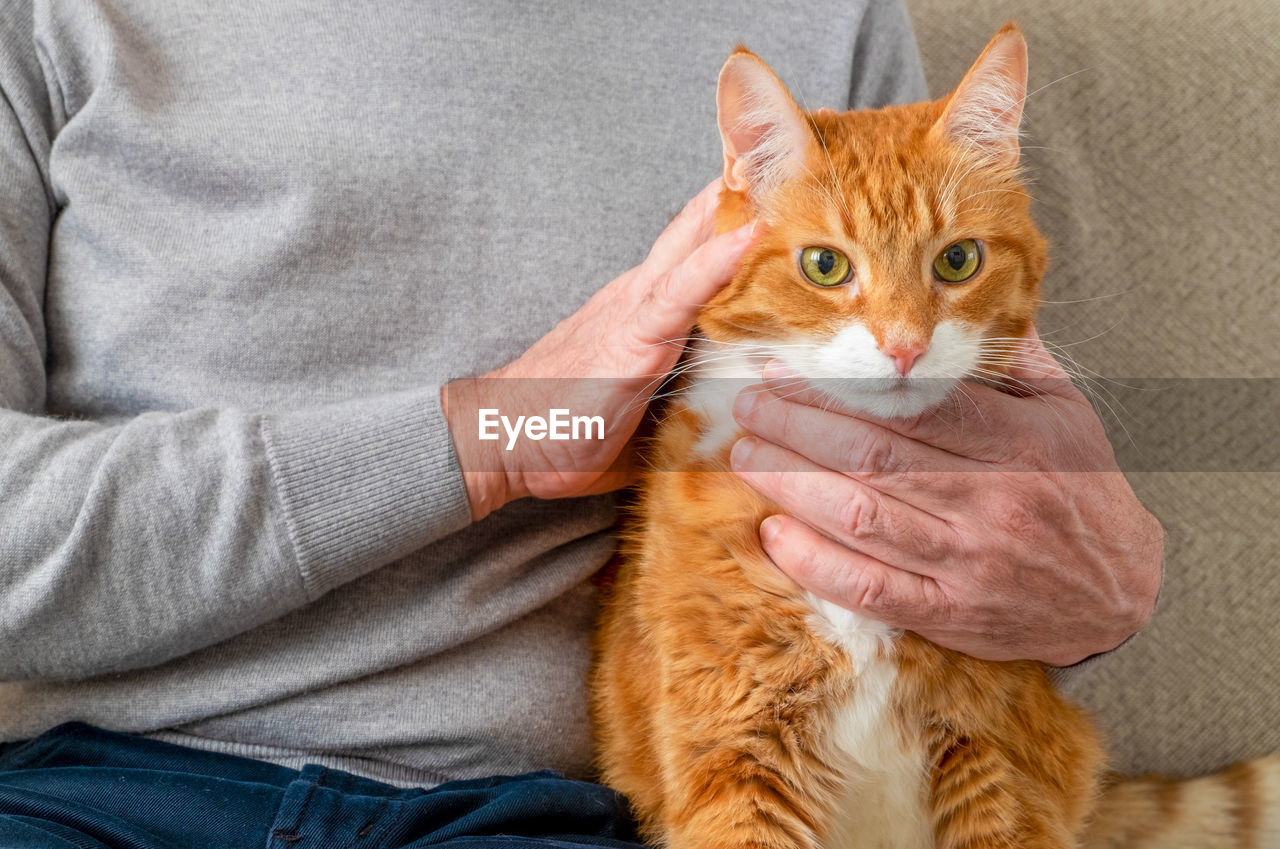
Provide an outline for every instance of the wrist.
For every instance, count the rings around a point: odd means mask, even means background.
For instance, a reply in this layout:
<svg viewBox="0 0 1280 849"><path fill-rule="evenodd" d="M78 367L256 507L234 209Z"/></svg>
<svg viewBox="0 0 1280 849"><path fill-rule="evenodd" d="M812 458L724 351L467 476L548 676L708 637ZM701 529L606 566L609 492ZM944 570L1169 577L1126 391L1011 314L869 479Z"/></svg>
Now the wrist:
<svg viewBox="0 0 1280 849"><path fill-rule="evenodd" d="M480 398L479 381L475 379L458 379L447 384L441 388L441 401L464 482L473 521L478 521L507 503L529 493L523 491L520 474L506 467L504 455L496 442L482 441L477 438L479 413L482 406L495 406L491 402Z"/></svg>

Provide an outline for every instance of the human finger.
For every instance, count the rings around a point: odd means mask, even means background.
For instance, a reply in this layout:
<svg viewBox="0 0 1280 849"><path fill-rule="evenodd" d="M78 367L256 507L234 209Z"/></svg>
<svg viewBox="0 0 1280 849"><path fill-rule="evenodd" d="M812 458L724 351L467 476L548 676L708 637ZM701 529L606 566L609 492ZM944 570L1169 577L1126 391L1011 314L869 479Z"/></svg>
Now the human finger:
<svg viewBox="0 0 1280 849"><path fill-rule="evenodd" d="M944 615L947 603L942 589L933 579L895 568L874 558L851 550L831 540L794 518L780 515L767 518L761 525L760 534L762 546L774 564L798 584L818 596L839 606L894 627L917 630L921 625Z"/></svg>
<svg viewBox="0 0 1280 849"><path fill-rule="evenodd" d="M700 245L713 238L715 225L715 215L722 181L717 177L688 202L659 235L642 265L649 274L657 276L665 273L687 258Z"/></svg>
<svg viewBox="0 0 1280 849"><path fill-rule="evenodd" d="M731 455L731 467L746 483L789 513L854 551L917 574L933 576L942 575L949 558L961 547L955 531L947 522L929 514L908 503L851 478L816 465L800 455L754 437L745 437L737 442Z"/></svg>
<svg viewBox="0 0 1280 849"><path fill-rule="evenodd" d="M746 225L733 231L717 236L699 247L686 259L662 275L646 280L642 277L640 301L633 317L633 330L645 341L664 341L687 334L702 306L731 280L742 257L756 240L753 225Z"/></svg>
<svg viewBox="0 0 1280 849"><path fill-rule="evenodd" d="M749 387L740 392L735 402L734 415L737 422L768 441L785 446L807 457L819 465L866 481L879 488L882 484L917 489L923 486L930 491L951 490L955 475L985 471L989 466L907 437L878 424L855 418L822 405L804 403L804 398L793 397L793 390L771 385Z"/></svg>

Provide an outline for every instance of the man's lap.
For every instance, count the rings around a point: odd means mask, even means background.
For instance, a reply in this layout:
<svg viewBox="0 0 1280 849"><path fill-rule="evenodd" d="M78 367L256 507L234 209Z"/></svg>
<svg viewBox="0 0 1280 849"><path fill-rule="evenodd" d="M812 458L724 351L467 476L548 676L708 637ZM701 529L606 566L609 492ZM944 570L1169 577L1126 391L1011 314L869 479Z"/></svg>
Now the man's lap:
<svg viewBox="0 0 1280 849"><path fill-rule="evenodd" d="M568 780L551 773L454 782L429 790L398 788L323 767L309 766L299 771L234 756L199 751L81 725L64 725L32 740L0 747L0 845L8 849L99 849L103 847L135 849L295 849L351 847L374 849L444 845L458 849L588 846L633 847L634 835L624 800L604 787Z"/></svg>

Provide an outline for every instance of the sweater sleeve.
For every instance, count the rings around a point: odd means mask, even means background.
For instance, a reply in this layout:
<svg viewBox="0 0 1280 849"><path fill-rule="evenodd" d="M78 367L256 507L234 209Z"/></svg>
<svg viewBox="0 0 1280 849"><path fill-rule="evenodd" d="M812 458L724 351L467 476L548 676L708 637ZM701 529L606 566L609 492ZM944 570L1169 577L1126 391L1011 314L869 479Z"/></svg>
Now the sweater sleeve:
<svg viewBox="0 0 1280 849"><path fill-rule="evenodd" d="M848 109L876 108L887 105L910 103L927 99L928 93L912 24L904 0L870 0L860 22L854 49Z"/></svg>
<svg viewBox="0 0 1280 849"><path fill-rule="evenodd" d="M340 585L467 525L468 503L436 387L278 414L221 408L150 414L113 423L56 419L45 414L47 342L42 308L51 234L58 208L47 168L54 134L53 97L32 37L29 3L6 6L0 37L0 641L0 680L80 677L147 666L208 646L297 608Z"/></svg>

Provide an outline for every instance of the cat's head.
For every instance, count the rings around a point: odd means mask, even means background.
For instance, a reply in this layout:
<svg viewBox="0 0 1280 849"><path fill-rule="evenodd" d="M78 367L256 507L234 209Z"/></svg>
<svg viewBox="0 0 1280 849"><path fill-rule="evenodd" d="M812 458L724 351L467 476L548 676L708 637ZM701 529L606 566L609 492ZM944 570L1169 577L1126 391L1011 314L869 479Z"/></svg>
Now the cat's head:
<svg viewBox="0 0 1280 849"><path fill-rule="evenodd" d="M759 361L772 357L844 403L880 416L912 416L938 404L963 377L998 377L1031 326L1046 261L1046 244L1030 220L1028 196L1018 179L1018 131L1026 88L1026 45L1021 33L1010 23L995 36L954 91L940 100L859 112L802 111L772 69L743 47L728 58L719 78L718 117L724 148L724 183L717 220L720 231L757 219L768 225L734 279L700 314L701 333Z"/></svg>

